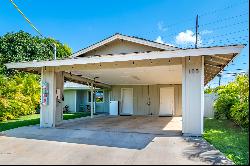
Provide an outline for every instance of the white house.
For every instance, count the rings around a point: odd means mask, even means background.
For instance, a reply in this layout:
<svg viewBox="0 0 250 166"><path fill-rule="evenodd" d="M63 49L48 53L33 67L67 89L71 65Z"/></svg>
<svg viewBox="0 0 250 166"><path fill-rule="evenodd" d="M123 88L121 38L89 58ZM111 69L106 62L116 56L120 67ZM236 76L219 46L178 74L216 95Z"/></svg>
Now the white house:
<svg viewBox="0 0 250 166"><path fill-rule="evenodd" d="M69 112L71 112L90 111L91 99L91 90L89 86L72 82L65 82L64 85L64 89L63 93L64 99L63 104L64 108L67 104ZM95 88L94 93L94 113L98 113L109 114L109 92L105 89Z"/></svg>
<svg viewBox="0 0 250 166"><path fill-rule="evenodd" d="M77 52L73 54L71 58L46 61L11 63L6 64L7 68L13 68L29 72L41 73L43 89L42 93L41 116L40 127L54 127L62 122L62 110L63 104L62 100L63 85L66 80L91 86L91 110L92 116L94 111L93 100L93 86L106 90L108 96L108 100L115 100L119 101L119 113L127 115L139 115L182 116L182 133L186 135L201 135L203 131L204 93L204 86L211 80L233 59L237 56L244 47L244 45L235 45L219 47L213 47L193 49L182 49L135 37L116 34L110 37Z"/></svg>

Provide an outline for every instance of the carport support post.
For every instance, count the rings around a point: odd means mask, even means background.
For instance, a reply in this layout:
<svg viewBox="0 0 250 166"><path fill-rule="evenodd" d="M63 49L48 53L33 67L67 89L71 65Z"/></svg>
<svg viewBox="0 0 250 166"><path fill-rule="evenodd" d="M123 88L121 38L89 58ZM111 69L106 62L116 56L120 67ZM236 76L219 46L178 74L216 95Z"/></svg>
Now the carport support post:
<svg viewBox="0 0 250 166"><path fill-rule="evenodd" d="M93 105L93 112L95 115L96 111L96 100L92 101L94 102ZM94 85L94 93L93 91L94 95L93 95L95 99L96 97L96 89Z"/></svg>
<svg viewBox="0 0 250 166"><path fill-rule="evenodd" d="M93 82L91 82L91 118L93 118Z"/></svg>
<svg viewBox="0 0 250 166"><path fill-rule="evenodd" d="M198 57L189 57L183 58L182 63L182 119L183 117L182 124L182 133L187 136L200 136L203 132L203 125L204 103L204 59L203 55Z"/></svg>
<svg viewBox="0 0 250 166"><path fill-rule="evenodd" d="M54 67L43 67L41 70L41 83L45 85L47 85L48 91L46 91L47 98L48 102L46 103L45 104L43 100L45 96L44 96L42 90L41 93L41 99L42 99L40 107L40 127L54 127L62 122L63 118L62 115L63 109L62 105L63 103L61 99L62 99L63 87L64 80L63 73L61 72L55 72L55 71ZM57 96L58 93L58 98Z"/></svg>

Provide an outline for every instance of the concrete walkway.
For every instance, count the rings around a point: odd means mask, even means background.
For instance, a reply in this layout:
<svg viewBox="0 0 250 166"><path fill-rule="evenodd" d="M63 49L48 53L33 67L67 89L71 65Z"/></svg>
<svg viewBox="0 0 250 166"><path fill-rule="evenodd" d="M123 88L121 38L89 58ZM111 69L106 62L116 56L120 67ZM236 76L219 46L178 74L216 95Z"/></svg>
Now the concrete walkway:
<svg viewBox="0 0 250 166"><path fill-rule="evenodd" d="M81 121L77 121L65 124L53 129L40 128L37 126L22 127L4 132L0 136L0 164L165 164L188 164L192 165L211 164L230 164L228 160L212 147L201 139L187 138L181 136L179 131L174 128L174 123L181 123L181 118L169 118L147 117L100 117L92 120L88 119ZM147 121L147 124L141 124Z"/></svg>

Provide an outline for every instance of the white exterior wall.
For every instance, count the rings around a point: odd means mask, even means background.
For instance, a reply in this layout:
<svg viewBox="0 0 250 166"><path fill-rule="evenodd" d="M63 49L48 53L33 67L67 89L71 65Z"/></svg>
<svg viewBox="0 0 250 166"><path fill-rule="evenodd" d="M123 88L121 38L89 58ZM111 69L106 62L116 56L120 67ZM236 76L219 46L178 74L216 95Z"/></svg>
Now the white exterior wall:
<svg viewBox="0 0 250 166"><path fill-rule="evenodd" d="M64 104L63 104L64 106L67 105L69 106L69 111L72 112L76 112L76 102L77 98L76 100L77 94L77 90L73 90L75 89L71 90L70 89L68 90L64 90Z"/></svg>
<svg viewBox="0 0 250 166"><path fill-rule="evenodd" d="M126 41L117 40L110 43L105 45L105 46L100 47L97 49L89 52L85 54L84 55L84 56L99 55L112 54L129 53L137 52L154 51L158 51L162 49L155 48L148 46L140 44L138 44Z"/></svg>
<svg viewBox="0 0 250 166"><path fill-rule="evenodd" d="M117 85L113 85L110 94L110 100L117 101L119 101L120 106L119 107L119 114L121 111L121 89L124 88L133 88L133 115L159 115L160 103L160 88L167 87L174 87L174 98L175 96L174 104L175 110L174 112L174 116L180 116L182 115L181 106L182 101L181 94L182 89L181 85L175 84L177 85L171 85L168 84L164 85ZM150 105L147 105L149 98L147 97L150 97Z"/></svg>
<svg viewBox="0 0 250 166"><path fill-rule="evenodd" d="M49 85L49 101L48 105L45 105L41 104L40 117L40 127L55 127L56 125L61 123L63 119L62 114L62 101L59 101L56 97L56 89L60 89L63 88L63 82L64 84L62 72L55 72L53 67L44 67L42 68L41 77L41 81L43 82L47 82ZM61 89L61 97L63 92Z"/></svg>
<svg viewBox="0 0 250 166"><path fill-rule="evenodd" d="M183 70L182 91L182 109L183 125L182 133L185 135L200 136L203 132L203 125L204 103L204 57L200 56L201 57L190 57L189 61L189 57L183 58Z"/></svg>
<svg viewBox="0 0 250 166"><path fill-rule="evenodd" d="M214 118L214 110L215 112L213 105L214 107L214 103L218 96L214 93L210 94L205 94L204 97L204 117L209 118Z"/></svg>

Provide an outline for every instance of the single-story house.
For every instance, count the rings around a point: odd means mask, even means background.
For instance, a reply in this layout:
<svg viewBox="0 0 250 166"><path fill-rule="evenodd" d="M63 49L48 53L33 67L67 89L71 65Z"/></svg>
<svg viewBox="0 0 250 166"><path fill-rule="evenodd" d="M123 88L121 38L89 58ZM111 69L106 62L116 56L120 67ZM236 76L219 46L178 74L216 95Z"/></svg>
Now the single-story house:
<svg viewBox="0 0 250 166"><path fill-rule="evenodd" d="M54 127L61 123L63 119L62 115L63 105L63 95L64 81L70 81L90 86L90 101L91 117L93 117L94 109L94 101L93 97L94 87L104 90L107 94L108 102L115 101L119 101L119 114L132 115L142 115L146 116L150 115L163 116L182 116L182 133L186 135L201 135L203 131L204 97L204 86L211 80L231 61L241 52L245 45L233 45L212 47L208 47L193 49L183 49L136 37L116 34L79 51L73 54L71 58L46 61L39 61L12 63L6 64L7 68L13 68L28 72L38 73L41 74L42 89L41 96L42 100L41 105L41 110L40 127ZM78 97L78 93L74 93L75 97Z"/></svg>
<svg viewBox="0 0 250 166"><path fill-rule="evenodd" d="M67 81L67 82L64 83L64 90L63 95L64 93L64 98L63 107L68 106L68 110L71 112L90 111L91 99L91 89L89 86ZM95 92L94 99L94 113L104 113L108 114L109 112L109 101L107 89L103 89L97 88L93 91Z"/></svg>

